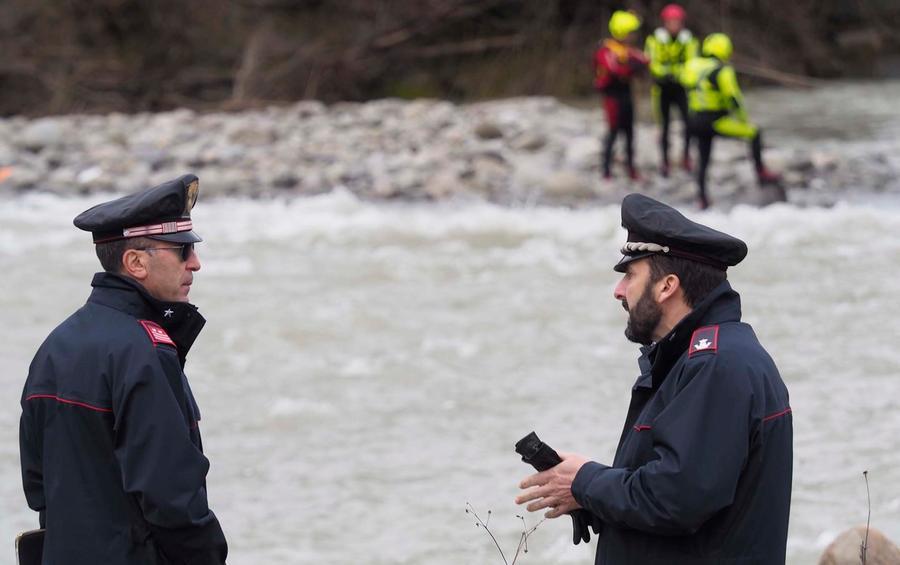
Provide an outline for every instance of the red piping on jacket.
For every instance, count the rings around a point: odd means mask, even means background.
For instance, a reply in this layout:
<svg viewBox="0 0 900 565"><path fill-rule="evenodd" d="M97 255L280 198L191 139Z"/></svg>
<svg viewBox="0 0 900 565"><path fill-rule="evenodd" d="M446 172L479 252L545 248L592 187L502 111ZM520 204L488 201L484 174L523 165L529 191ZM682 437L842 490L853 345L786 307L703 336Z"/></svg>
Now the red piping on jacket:
<svg viewBox="0 0 900 565"><path fill-rule="evenodd" d="M792 413L792 409L789 407L784 410L780 412L764 417L762 421L766 422L788 414Z"/></svg>
<svg viewBox="0 0 900 565"><path fill-rule="evenodd" d="M104 413L113 413L112 409L108 408L102 408L85 403L62 398L54 395L44 394L34 394L26 397L26 401L43 398L49 399L53 399L59 402L73 405Z"/></svg>
<svg viewBox="0 0 900 565"><path fill-rule="evenodd" d="M777 413L764 417L762 421L765 422L773 420L779 417L787 415L792 413L792 409L790 407L786 409ZM634 425L633 429L638 432L652 429L652 426L648 425Z"/></svg>

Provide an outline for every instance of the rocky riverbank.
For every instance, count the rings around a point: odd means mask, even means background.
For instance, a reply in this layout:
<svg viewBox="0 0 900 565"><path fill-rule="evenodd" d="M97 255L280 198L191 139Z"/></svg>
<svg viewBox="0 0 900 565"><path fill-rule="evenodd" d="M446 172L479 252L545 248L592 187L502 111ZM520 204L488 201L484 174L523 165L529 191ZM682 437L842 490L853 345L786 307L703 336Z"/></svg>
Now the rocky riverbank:
<svg viewBox="0 0 900 565"><path fill-rule="evenodd" d="M696 187L691 176L678 170L669 180L657 176L656 128L642 124L637 131L638 164L645 178L637 182L626 181L621 163L616 164L617 179L602 181L598 169L599 139L605 126L599 111L573 108L551 98L521 98L465 105L429 100L412 101L384 100L358 104L327 105L309 101L257 111L200 114L187 110L150 114L71 115L30 120L16 117L0 121L0 167L5 167L5 180L0 181L0 194L13 195L31 191L71 194L132 191L190 171L199 176L205 196L237 195L259 197L312 195L343 188L366 200L417 200L480 199L511 205L544 204L564 205L617 202L625 192L637 190L681 204L693 204ZM896 189L897 167L892 157L814 147L774 147L765 153L772 166L782 172L789 202L827 205L861 185L874 192ZM715 206L728 206L739 203L766 204L773 196L757 188L744 143L719 142L709 180Z"/></svg>

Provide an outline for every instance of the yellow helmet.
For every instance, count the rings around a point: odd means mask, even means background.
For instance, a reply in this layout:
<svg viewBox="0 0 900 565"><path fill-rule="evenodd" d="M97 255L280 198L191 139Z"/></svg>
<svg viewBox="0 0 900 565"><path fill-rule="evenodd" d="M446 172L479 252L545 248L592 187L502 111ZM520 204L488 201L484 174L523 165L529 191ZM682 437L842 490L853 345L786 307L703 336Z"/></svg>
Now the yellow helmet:
<svg viewBox="0 0 900 565"><path fill-rule="evenodd" d="M733 52L733 46L729 37L723 33L713 33L705 38L702 45L702 53L707 56L713 56L724 62L729 60Z"/></svg>
<svg viewBox="0 0 900 565"><path fill-rule="evenodd" d="M638 30L641 25L640 19L633 13L629 11L617 10L612 15L609 22L609 28L613 37L620 40L625 38L628 34Z"/></svg>

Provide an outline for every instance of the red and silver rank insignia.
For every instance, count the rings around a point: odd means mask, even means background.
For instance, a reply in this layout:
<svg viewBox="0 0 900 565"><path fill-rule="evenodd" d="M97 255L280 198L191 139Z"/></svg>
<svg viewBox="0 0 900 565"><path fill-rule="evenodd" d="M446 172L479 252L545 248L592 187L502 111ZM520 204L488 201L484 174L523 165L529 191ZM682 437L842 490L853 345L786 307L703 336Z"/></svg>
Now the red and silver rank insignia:
<svg viewBox="0 0 900 565"><path fill-rule="evenodd" d="M147 333L154 345L160 344L160 343L169 345L176 347L175 343L163 328L154 322L147 320L139 320L139 322L143 327Z"/></svg>
<svg viewBox="0 0 900 565"><path fill-rule="evenodd" d="M690 342L689 353L689 357L693 357L696 354L707 352L716 352L718 339L719 325L701 327L694 331Z"/></svg>

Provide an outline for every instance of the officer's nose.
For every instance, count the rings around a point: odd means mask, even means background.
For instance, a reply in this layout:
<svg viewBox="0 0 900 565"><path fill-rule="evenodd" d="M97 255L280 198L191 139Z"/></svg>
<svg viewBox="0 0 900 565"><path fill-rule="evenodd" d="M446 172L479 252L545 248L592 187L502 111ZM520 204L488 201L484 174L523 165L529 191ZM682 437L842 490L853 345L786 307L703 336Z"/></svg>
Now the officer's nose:
<svg viewBox="0 0 900 565"><path fill-rule="evenodd" d="M191 254L186 262L186 268L191 271L199 271L201 267L199 256L196 247L191 253Z"/></svg>
<svg viewBox="0 0 900 565"><path fill-rule="evenodd" d="M625 299L625 278L623 277L616 286L614 290L614 296L616 300L621 301Z"/></svg>

